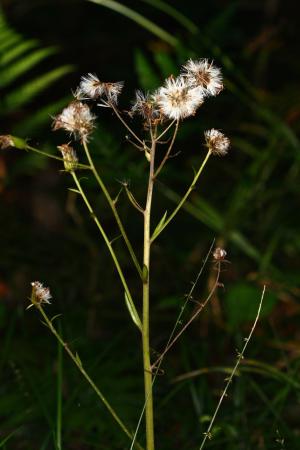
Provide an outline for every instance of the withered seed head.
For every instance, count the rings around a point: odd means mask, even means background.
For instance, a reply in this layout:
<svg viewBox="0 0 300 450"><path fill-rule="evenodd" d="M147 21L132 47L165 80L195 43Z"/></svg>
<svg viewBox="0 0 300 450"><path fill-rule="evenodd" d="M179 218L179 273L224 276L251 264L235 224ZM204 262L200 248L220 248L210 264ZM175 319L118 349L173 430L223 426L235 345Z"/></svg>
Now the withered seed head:
<svg viewBox="0 0 300 450"><path fill-rule="evenodd" d="M1 135L0 138L0 147L1 149L5 149L11 147L15 147L14 142L11 136L9 135Z"/></svg>
<svg viewBox="0 0 300 450"><path fill-rule="evenodd" d="M227 254L227 253L223 248L219 247L218 247L214 250L213 255L213 257L215 261L223 261L225 258Z"/></svg>
<svg viewBox="0 0 300 450"><path fill-rule="evenodd" d="M38 281L35 281L31 283L32 289L32 293L31 300L33 305L36 304L40 305L44 303L49 304L50 304L50 299L52 298L49 287L44 287L42 283Z"/></svg>
<svg viewBox="0 0 300 450"><path fill-rule="evenodd" d="M71 134L73 134L76 139L79 139L83 142L87 142L90 135L95 125L94 126L95 117L90 110L89 106L77 100L75 100L68 105L54 120L53 125L53 130L64 129Z"/></svg>
<svg viewBox="0 0 300 450"><path fill-rule="evenodd" d="M64 161L64 166L66 171L75 171L78 165L78 158L74 149L68 144L64 144L57 147L61 151Z"/></svg>

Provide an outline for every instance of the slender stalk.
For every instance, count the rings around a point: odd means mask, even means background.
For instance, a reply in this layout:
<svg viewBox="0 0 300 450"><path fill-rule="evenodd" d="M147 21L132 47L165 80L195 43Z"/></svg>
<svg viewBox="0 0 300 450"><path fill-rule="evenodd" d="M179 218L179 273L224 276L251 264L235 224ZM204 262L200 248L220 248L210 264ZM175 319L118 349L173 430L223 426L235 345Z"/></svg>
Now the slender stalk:
<svg viewBox="0 0 300 450"><path fill-rule="evenodd" d="M64 162L64 159L58 156L53 155L44 151L38 149L27 144L25 150L28 150L33 152L47 157L53 159L58 160ZM91 167L87 165L79 163L75 166L80 169L91 169Z"/></svg>
<svg viewBox="0 0 300 450"><path fill-rule="evenodd" d="M204 437L199 450L203 450L206 440L211 438L211 430L214 424L217 415L223 401L227 394L227 391L238 368L242 359L244 358L244 354L250 340L257 324L260 314L265 293L266 287L264 284L263 290L261 296L259 305L255 320L252 327L250 332L247 338L245 338L245 343L243 347L241 352L238 353L238 357L235 365L228 379L223 392L220 398L214 413L207 430L204 434Z"/></svg>
<svg viewBox="0 0 300 450"><path fill-rule="evenodd" d="M57 356L57 406L56 429L56 442L57 450L62 450L62 392L63 370L63 358L62 347L58 341ZM61 336L61 327L59 322L59 333Z"/></svg>
<svg viewBox="0 0 300 450"><path fill-rule="evenodd" d="M179 124L179 120L177 120L176 123L175 129L173 134L171 142L166 153L159 166L156 170L154 176L154 178L156 178L162 169L169 157L170 153L172 149L177 135Z"/></svg>
<svg viewBox="0 0 300 450"><path fill-rule="evenodd" d="M162 132L156 139L156 142L159 142L160 140L164 135L173 125L176 121L176 119L174 119Z"/></svg>
<svg viewBox="0 0 300 450"><path fill-rule="evenodd" d="M153 242L164 229L172 220L184 204L187 199L194 188L211 154L211 150L208 150L208 151L205 158L198 171L194 177L193 181L183 197L173 212L166 220L162 226L160 228L156 234L151 237L151 243Z"/></svg>
<svg viewBox="0 0 300 450"><path fill-rule="evenodd" d="M125 242L134 264L141 278L142 278L142 270L136 256L132 246L126 233L124 227L117 210L114 202L111 197L94 164L92 159L86 142L83 142L83 146L92 171L94 176L97 181L107 200L113 213L121 233L123 237Z"/></svg>
<svg viewBox="0 0 300 450"><path fill-rule="evenodd" d="M155 370L155 369L159 370L159 366L166 354L179 338L186 330L189 326L196 318L206 306L214 294L219 284L220 273L221 271L221 265L219 261L218 263L217 270L217 274L215 282L205 301L200 304L196 309L186 324L182 328L174 338L170 338L164 350L160 355L158 359L152 364L152 369Z"/></svg>
<svg viewBox="0 0 300 450"><path fill-rule="evenodd" d="M116 255L114 251L110 241L101 224L99 220L95 214L92 207L87 198L83 190L75 172L72 171L71 173L75 183L85 203L101 234L108 248L122 283L129 302L134 315L136 319L136 323L140 330L142 327L139 315L136 309L130 292L128 286L121 268Z"/></svg>
<svg viewBox="0 0 300 450"><path fill-rule="evenodd" d="M152 375L150 357L149 328L149 315L150 271L150 252L151 242L150 235L151 213L152 200L154 180L154 171L155 157L156 141L151 128L150 127L151 132L152 142L150 154L150 163L147 195L146 206L144 212L144 244L143 267L143 325L142 329L143 351L144 375L145 400L146 404L145 412L146 420L146 434L147 450L154 450L155 446L154 441L153 399L152 386Z"/></svg>
<svg viewBox="0 0 300 450"><path fill-rule="evenodd" d="M90 385L100 399L112 416L116 422L127 436L132 440L132 434L127 428L105 397L87 373L83 367L80 358L72 352L68 345L62 338L53 325L51 320L48 317L43 308L38 304L34 304L42 316L46 324L52 333L56 338L60 344L65 350L68 354L77 367L80 372ZM143 450L139 444L136 444L136 446L139 450Z"/></svg>
<svg viewBox="0 0 300 450"><path fill-rule="evenodd" d="M130 133L142 146L144 148L146 147L145 142L142 141L136 134L122 117L118 110L113 102L109 102L109 105L113 110L117 117L125 127Z"/></svg>

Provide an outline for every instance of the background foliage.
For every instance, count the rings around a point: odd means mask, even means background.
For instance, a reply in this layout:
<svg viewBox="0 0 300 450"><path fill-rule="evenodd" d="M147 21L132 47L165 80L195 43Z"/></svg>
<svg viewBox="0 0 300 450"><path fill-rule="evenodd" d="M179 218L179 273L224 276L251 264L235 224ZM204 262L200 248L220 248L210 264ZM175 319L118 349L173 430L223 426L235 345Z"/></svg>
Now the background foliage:
<svg viewBox="0 0 300 450"><path fill-rule="evenodd" d="M52 153L65 137L51 134L51 117L67 103L82 73L93 72L108 80L127 80L121 106L127 108L136 87L152 90L170 73L177 74L179 65L189 57L210 57L223 68L226 90L217 99L208 101L196 117L182 126L176 149L178 156L170 161L158 184L155 199L155 214L157 221L184 190L192 177L192 170L203 156L202 133L209 127L221 128L232 139L232 149L228 157L211 161L197 189L181 214L153 247L153 289L152 344L154 352L162 349L181 307L190 282L194 280L213 238L227 249L230 262L222 276L225 288L166 358L164 365L165 375L158 380L156 389L158 448L169 449L196 449L219 396L228 370L235 362L235 348L240 348L255 314L263 282L268 286L263 316L240 372L221 411L214 433L215 437L207 446L217 449L299 449L299 254L300 244L297 213L299 206L299 60L295 57L297 29L297 4L279 1L235 2L222 0L205 3L188 2L135 1L119 3L118 11L112 10L113 1L18 1L2 1L0 28L0 103L1 133L15 133ZM134 428L142 404L141 353L135 332L131 327L109 255L75 196L67 191L70 181L57 164L36 156L9 151L0 153L0 223L1 235L0 282L1 368L0 401L0 447L7 449L53 449L57 430L57 395L63 391L63 449L126 448L126 442L68 360L59 358L56 344L33 312L25 312L30 280L38 279L50 286L54 297L51 314L63 313L59 320L66 340L77 349L90 372L127 423ZM117 127L110 112L100 110L100 122L91 145L95 160L115 196L120 188L119 180L128 179L139 200L144 197L146 161L128 145L121 127ZM138 249L142 239L140 219L121 194L118 206ZM118 231L92 180L90 186L107 229L114 238ZM215 273L209 263L197 289L195 299L203 298ZM116 242L133 289L137 293L139 288L121 243ZM57 389L56 382L60 368L63 372L63 385ZM124 6L140 14L132 15Z"/></svg>

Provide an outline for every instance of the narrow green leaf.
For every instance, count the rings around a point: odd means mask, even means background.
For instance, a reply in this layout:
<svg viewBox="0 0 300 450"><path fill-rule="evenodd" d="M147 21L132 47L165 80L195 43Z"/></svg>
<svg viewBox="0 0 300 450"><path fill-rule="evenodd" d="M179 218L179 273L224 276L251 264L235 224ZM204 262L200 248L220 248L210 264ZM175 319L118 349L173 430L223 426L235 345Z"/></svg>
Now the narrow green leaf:
<svg viewBox="0 0 300 450"><path fill-rule="evenodd" d="M17 43L22 41L22 36L15 34L11 31L9 30L4 31L6 32L1 32L0 37L0 50L1 52L8 51L9 48L17 44Z"/></svg>
<svg viewBox="0 0 300 450"><path fill-rule="evenodd" d="M52 84L64 75L72 71L74 67L70 65L66 65L57 68L30 81L20 87L16 89L11 93L6 96L5 101L7 105L7 112L13 111L17 108L22 106L27 103Z"/></svg>
<svg viewBox="0 0 300 450"><path fill-rule="evenodd" d="M156 227L151 238L152 239L154 239L160 232L166 220L167 216L167 211L166 211Z"/></svg>
<svg viewBox="0 0 300 450"><path fill-rule="evenodd" d="M9 63L27 51L31 49L36 47L38 45L38 41L33 39L22 42L18 45L15 46L7 52L0 57L0 67L1 67ZM1 38L1 34L0 32L0 36Z"/></svg>
<svg viewBox="0 0 300 450"><path fill-rule="evenodd" d="M126 292L126 291L124 292L126 304L131 317L134 323L139 329L141 332L142 330L142 324L139 316L136 310L134 305Z"/></svg>
<svg viewBox="0 0 300 450"><path fill-rule="evenodd" d="M61 316L62 316L62 314L58 314L54 316L50 319L51 324L55 319L56 319Z"/></svg>
<svg viewBox="0 0 300 450"><path fill-rule="evenodd" d="M135 66L137 72L139 84L144 90L151 90L156 88L161 83L160 77L156 73L153 66L145 55L141 50L137 49L134 54Z"/></svg>
<svg viewBox="0 0 300 450"><path fill-rule="evenodd" d="M160 0L143 0L144 2L149 4L153 7L158 9L164 12L169 16L171 17L183 26L192 33L196 34L199 30L196 24L192 22L192 21L179 11L177 9L165 2Z"/></svg>
<svg viewBox="0 0 300 450"><path fill-rule="evenodd" d="M79 365L82 366L82 362L77 352L75 354L75 358Z"/></svg>
<svg viewBox="0 0 300 450"><path fill-rule="evenodd" d="M15 431L14 431L11 433L3 439L0 442L0 448L4 446L7 441L17 432Z"/></svg>
<svg viewBox="0 0 300 450"><path fill-rule="evenodd" d="M14 82L18 78L23 75L27 73L27 71L51 55L57 52L57 49L54 47L48 47L50 48L40 49L30 53L22 58L18 60L9 66L3 68L0 73L0 87L4 87L8 86Z"/></svg>
<svg viewBox="0 0 300 450"><path fill-rule="evenodd" d="M117 12L129 18L161 39L169 43L170 45L175 46L178 40L169 33L139 13L116 1L112 0L88 0L99 5L104 6Z"/></svg>
<svg viewBox="0 0 300 450"><path fill-rule="evenodd" d="M68 188L68 190L77 194L80 194L81 195L80 191L74 188Z"/></svg>

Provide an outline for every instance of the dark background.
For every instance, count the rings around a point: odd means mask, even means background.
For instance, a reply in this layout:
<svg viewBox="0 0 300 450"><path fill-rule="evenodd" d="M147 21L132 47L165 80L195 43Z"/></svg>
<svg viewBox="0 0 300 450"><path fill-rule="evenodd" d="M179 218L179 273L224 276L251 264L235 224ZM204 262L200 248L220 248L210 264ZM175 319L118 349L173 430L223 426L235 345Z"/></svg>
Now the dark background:
<svg viewBox="0 0 300 450"><path fill-rule="evenodd" d="M128 109L136 88L156 89L169 74L177 74L181 65L189 58L211 58L223 71L226 89L218 97L208 100L196 116L182 124L174 152L180 154L171 160L159 178L154 197L153 227L166 210L173 211L176 195L184 193L204 155L202 131L213 127L221 129L233 142L227 157L211 159L187 206L153 245L151 340L153 355L162 350L213 239L227 250L229 263L225 264L221 279L224 284L210 304L166 357L155 389L157 449L197 449L222 391L226 375L236 361L236 350L241 348L255 317L263 284L268 285L262 316L237 377L222 407L208 448L232 450L243 449L300 449L299 356L299 256L300 244L298 219L300 150L299 139L300 60L298 54L299 7L295 1L173 1L171 6L190 20L185 22L155 7L156 2L133 1L123 2L178 39L175 47L119 13L87 1L2 1L0 36L0 134L11 133L27 139L32 144L56 155L56 146L67 141L64 132L51 132L52 116L60 112L68 102L82 75L92 71L105 80L126 80L120 102L120 109ZM63 314L56 322L68 343L78 353L86 368L131 429L135 428L143 403L142 366L139 336L132 326L124 303L122 290L107 250L79 199L66 188L72 187L72 181L57 162L15 149L7 149L0 152L0 225L1 247L0 270L1 381L0 386L0 448L12 450L27 449L55 449L58 368L63 366L63 450L128 449L128 443L68 358L58 361L56 342L33 309L26 311L31 281L40 280L52 289L53 304L47 308L48 315ZM144 201L148 162L126 142L124 130L109 111L98 108L99 121L90 146L96 163L113 195L117 195L122 180L126 179L140 202ZM121 193L117 206L140 258L141 257L142 219ZM85 184L111 238L119 235L112 216L92 179ZM138 304L142 288L120 239L114 244ZM215 268L210 258L193 296L197 300L204 300L215 276ZM195 307L191 301L185 313L186 321ZM175 377L191 373L183 382ZM16 53L21 43L29 48ZM137 131L141 125L137 121L132 123ZM202 368L204 373L191 374Z"/></svg>

